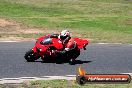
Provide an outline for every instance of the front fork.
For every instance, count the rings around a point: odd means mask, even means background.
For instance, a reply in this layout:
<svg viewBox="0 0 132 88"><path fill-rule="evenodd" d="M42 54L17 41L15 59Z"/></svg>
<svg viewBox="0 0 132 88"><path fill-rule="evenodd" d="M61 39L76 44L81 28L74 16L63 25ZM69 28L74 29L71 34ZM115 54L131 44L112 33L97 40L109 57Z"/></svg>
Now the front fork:
<svg viewBox="0 0 132 88"><path fill-rule="evenodd" d="M36 59L36 60L40 58L40 56L43 60L44 56L37 47L34 46L32 49L33 53L34 51L34 56Z"/></svg>

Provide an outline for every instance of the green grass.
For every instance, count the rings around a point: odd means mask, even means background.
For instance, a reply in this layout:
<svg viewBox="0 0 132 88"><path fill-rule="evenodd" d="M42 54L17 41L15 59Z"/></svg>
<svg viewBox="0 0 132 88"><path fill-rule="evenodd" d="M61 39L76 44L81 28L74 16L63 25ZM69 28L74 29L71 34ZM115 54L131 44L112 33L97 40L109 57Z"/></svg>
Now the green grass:
<svg viewBox="0 0 132 88"><path fill-rule="evenodd" d="M74 81L62 80L49 80L43 81L45 80L41 81L33 81L31 82L31 86L38 86L38 88L131 88L132 84L131 83L129 84L86 84L82 86L78 84Z"/></svg>
<svg viewBox="0 0 132 88"><path fill-rule="evenodd" d="M126 84L87 84L80 86L82 85L77 84L75 80L40 80L36 81L24 82L23 83L17 84L2 84L1 83L0 88L131 88L132 87L132 83Z"/></svg>
<svg viewBox="0 0 132 88"><path fill-rule="evenodd" d="M130 0L53 0L51 3L51 0L0 0L0 18L12 19L16 21L24 24L25 26L32 27L47 28L48 30L53 29L60 29L69 28L72 32L74 36L79 36L75 34L78 34L82 36L80 37L86 38L90 38L92 42L102 42L123 43L132 43L132 15L131 17L132 11L132 1Z"/></svg>

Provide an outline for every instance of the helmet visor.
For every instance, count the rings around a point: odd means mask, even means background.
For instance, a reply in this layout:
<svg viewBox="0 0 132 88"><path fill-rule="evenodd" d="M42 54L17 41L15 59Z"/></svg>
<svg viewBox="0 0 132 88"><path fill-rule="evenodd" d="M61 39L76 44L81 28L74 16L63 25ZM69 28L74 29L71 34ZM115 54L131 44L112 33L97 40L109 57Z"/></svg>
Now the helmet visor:
<svg viewBox="0 0 132 88"><path fill-rule="evenodd" d="M61 34L60 39L62 40L64 40L68 37L66 36L62 36Z"/></svg>

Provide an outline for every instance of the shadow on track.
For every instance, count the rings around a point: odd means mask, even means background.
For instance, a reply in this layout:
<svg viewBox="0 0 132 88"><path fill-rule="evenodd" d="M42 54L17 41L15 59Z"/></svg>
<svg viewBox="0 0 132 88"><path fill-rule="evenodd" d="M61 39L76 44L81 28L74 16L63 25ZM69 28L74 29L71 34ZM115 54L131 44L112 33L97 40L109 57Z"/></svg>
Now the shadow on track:
<svg viewBox="0 0 132 88"><path fill-rule="evenodd" d="M52 63L61 64L70 63L68 61L64 61L60 63L59 63L55 61L36 61L34 62L45 63ZM75 60L74 65L79 64L89 63L93 61L85 61L79 60Z"/></svg>
<svg viewBox="0 0 132 88"><path fill-rule="evenodd" d="M75 60L75 64L80 64L89 63L93 61L85 61L79 60Z"/></svg>

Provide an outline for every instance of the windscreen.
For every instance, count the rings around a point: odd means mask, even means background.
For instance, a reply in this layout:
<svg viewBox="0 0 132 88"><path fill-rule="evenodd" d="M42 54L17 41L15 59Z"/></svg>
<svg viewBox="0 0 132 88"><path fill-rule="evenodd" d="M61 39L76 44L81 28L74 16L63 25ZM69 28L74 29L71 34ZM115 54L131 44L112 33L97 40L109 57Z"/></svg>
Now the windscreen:
<svg viewBox="0 0 132 88"><path fill-rule="evenodd" d="M49 36L48 38L44 38L41 42L42 45L47 45L52 44L52 40Z"/></svg>

